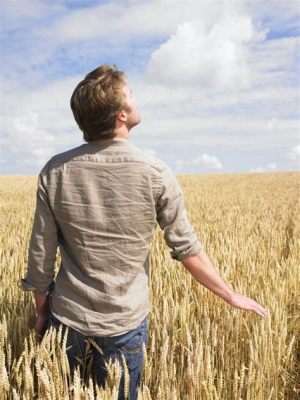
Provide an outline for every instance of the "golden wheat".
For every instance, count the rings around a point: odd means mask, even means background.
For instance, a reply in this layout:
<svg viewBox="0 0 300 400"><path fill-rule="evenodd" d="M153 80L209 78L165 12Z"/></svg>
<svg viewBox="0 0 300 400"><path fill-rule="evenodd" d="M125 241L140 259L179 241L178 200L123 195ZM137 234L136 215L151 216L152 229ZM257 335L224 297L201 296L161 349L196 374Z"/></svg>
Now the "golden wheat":
<svg viewBox="0 0 300 400"><path fill-rule="evenodd" d="M296 385L299 371L299 336L300 228L299 173L257 173L177 176L185 195L187 213L205 250L221 275L231 288L254 299L268 309L270 317L264 319L255 314L233 308L197 282L180 263L171 259L161 230L157 229L151 245L150 291L152 310L149 316L149 337L147 347L143 345L144 365L142 380L138 395L138 400L256 400L295 399L300 397L300 388ZM49 328L40 346L36 344L34 336L35 311L32 293L22 291L17 284L26 271L27 253L35 206L36 177L1 176L1 226L0 351L0 399L117 399L122 366L117 363L107 363L108 375L106 389L97 387L90 376L85 381L78 368L71 377L66 353L66 335ZM127 394L129 377L124 358L125 372L125 391ZM54 268L57 274L60 259L60 253ZM91 341L87 350L96 345Z"/></svg>

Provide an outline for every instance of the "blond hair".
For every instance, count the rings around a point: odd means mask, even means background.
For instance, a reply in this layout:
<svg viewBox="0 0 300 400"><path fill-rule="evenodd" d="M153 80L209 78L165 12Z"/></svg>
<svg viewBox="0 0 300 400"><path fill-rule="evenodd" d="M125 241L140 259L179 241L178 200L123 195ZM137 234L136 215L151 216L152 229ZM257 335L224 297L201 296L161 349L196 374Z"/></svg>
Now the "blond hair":
<svg viewBox="0 0 300 400"><path fill-rule="evenodd" d="M126 96L122 89L127 82L126 74L118 69L113 63L113 66L107 65L103 65L88 73L85 77L76 87L71 97L70 104L74 117L79 127L83 132L83 137L86 142L90 142L95 140L111 138L115 136L114 131L117 113L122 109L128 109Z"/></svg>

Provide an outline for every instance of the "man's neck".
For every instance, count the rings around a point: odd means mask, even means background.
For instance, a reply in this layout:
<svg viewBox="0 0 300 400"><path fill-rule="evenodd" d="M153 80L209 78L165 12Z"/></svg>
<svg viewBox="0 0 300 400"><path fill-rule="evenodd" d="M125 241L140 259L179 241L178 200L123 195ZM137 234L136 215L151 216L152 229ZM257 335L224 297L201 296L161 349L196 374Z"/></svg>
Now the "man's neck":
<svg viewBox="0 0 300 400"><path fill-rule="evenodd" d="M123 124L122 126L118 126L114 131L115 136L114 137L106 138L104 137L93 141L93 142L100 143L109 143L117 141L129 141L129 131L125 125Z"/></svg>
<svg viewBox="0 0 300 400"><path fill-rule="evenodd" d="M130 128L128 131L128 127L124 123L120 124L117 120L116 125L114 131L115 136L114 139L122 139L129 140L129 136Z"/></svg>

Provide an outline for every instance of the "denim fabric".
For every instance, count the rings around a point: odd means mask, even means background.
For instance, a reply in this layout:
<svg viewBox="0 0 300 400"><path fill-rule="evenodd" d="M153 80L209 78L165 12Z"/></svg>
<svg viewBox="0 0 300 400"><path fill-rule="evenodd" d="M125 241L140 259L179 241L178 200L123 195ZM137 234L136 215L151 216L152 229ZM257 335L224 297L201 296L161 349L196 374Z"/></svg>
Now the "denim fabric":
<svg viewBox="0 0 300 400"><path fill-rule="evenodd" d="M148 337L148 320L147 315L140 324L134 329L124 334L112 337L91 336L87 336L69 327L66 348L66 352L68 359L72 376L75 368L79 365L80 369L81 377L83 377L86 363L84 363L86 351L87 341L89 338L93 339L103 352L103 355L93 345L92 362L92 371L94 382L100 387L105 387L107 377L108 373L105 365L110 359L113 363L117 359L121 365L122 373L119 389L119 393L118 400L125 400L124 390L125 386L123 359L121 355L124 354L129 374L129 400L136 400L143 370L143 342L147 347ZM67 327L50 312L48 328L53 327L57 330L62 323L62 338ZM78 362L79 358L83 363Z"/></svg>
<svg viewBox="0 0 300 400"><path fill-rule="evenodd" d="M21 288L26 291L37 290L50 295L52 312L56 318L84 335L117 336L133 330L151 310L149 291L150 256L149 250L157 225L161 228L173 259L180 260L198 253L203 249L188 218L185 207L183 192L174 174L166 163L131 144L128 140L116 138L85 144L54 156L44 166L38 177L36 200L36 208L29 246L27 277L21 280ZM54 284L56 254L59 246L61 264Z"/></svg>

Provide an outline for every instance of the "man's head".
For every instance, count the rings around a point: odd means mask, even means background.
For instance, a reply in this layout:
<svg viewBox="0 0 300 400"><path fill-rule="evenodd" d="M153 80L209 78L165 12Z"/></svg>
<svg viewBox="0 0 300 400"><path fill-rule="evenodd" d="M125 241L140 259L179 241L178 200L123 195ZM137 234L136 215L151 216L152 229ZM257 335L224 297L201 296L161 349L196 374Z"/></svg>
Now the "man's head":
<svg viewBox="0 0 300 400"><path fill-rule="evenodd" d="M85 77L76 87L71 97L70 104L75 119L79 127L83 132L85 141L90 142L96 140L112 138L117 135L116 129L121 128L128 131L140 122L140 119L131 90L127 84L127 79L124 72L117 70L116 66L103 65L88 73Z"/></svg>

